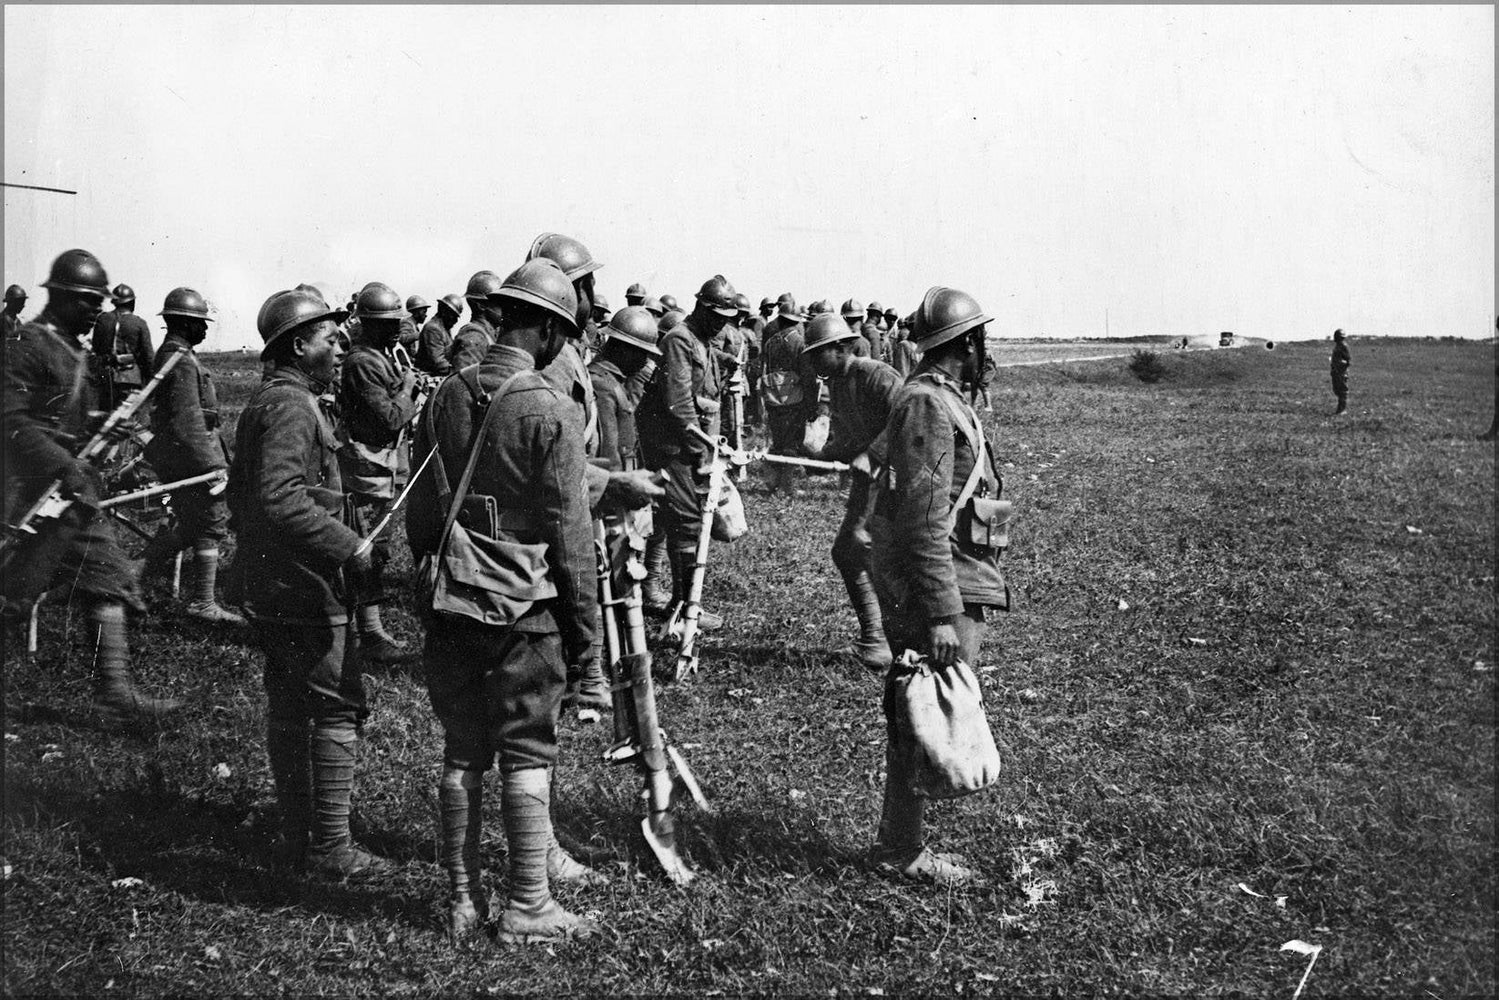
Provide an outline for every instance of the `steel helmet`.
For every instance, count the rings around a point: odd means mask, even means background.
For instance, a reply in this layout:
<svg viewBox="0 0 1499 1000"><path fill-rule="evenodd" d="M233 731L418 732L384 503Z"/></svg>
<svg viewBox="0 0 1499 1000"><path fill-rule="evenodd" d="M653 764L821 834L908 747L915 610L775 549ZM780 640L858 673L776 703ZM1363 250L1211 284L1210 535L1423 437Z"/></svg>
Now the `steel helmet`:
<svg viewBox="0 0 1499 1000"><path fill-rule="evenodd" d="M166 295L163 308L158 315L164 316L179 316L204 319L212 322L206 300L195 290L185 287L178 287Z"/></svg>
<svg viewBox="0 0 1499 1000"><path fill-rule="evenodd" d="M397 320L408 317L398 293L386 285L378 282L372 282L361 291L356 302L355 314L362 322L371 319L388 319Z"/></svg>
<svg viewBox="0 0 1499 1000"><path fill-rule="evenodd" d="M667 310L665 315L658 321L658 329L663 334L678 326L686 318L686 314L678 309Z"/></svg>
<svg viewBox="0 0 1499 1000"><path fill-rule="evenodd" d="M495 272L488 270L481 270L472 275L467 285L464 297L468 299L476 299L483 300L497 293L502 283L501 279Z"/></svg>
<svg viewBox="0 0 1499 1000"><path fill-rule="evenodd" d="M648 292L641 283L637 282L632 284L626 289L625 296L627 301L634 300L631 304L640 304L648 296Z"/></svg>
<svg viewBox="0 0 1499 1000"><path fill-rule="evenodd" d="M642 302L642 307L659 319L664 316L667 310L660 300L653 296L649 296Z"/></svg>
<svg viewBox="0 0 1499 1000"><path fill-rule="evenodd" d="M301 283L296 286L295 290L309 292L326 301L326 297L318 287L309 283Z"/></svg>
<svg viewBox="0 0 1499 1000"><path fill-rule="evenodd" d="M505 278L496 295L532 304L566 319L572 336L576 336L579 330L577 317L578 301L572 282L557 262L547 257L530 259Z"/></svg>
<svg viewBox="0 0 1499 1000"><path fill-rule="evenodd" d="M888 308L884 310L883 316L892 325L896 324L899 313L893 308Z"/></svg>
<svg viewBox="0 0 1499 1000"><path fill-rule="evenodd" d="M122 283L115 286L111 293L111 300L116 303L135 302L137 297L134 289L126 284Z"/></svg>
<svg viewBox="0 0 1499 1000"><path fill-rule="evenodd" d="M65 291L104 297L109 294L107 276L101 262L90 252L80 249L71 249L58 256L53 262L47 280L42 283L43 287L59 291Z"/></svg>
<svg viewBox="0 0 1499 1000"><path fill-rule="evenodd" d="M805 318L799 309L793 295L789 292L781 294L776 303L779 315L800 321Z"/></svg>
<svg viewBox="0 0 1499 1000"><path fill-rule="evenodd" d="M734 297L734 302L736 310L741 314L747 314L752 312L753 308L750 299L745 295L741 293L736 293Z"/></svg>
<svg viewBox="0 0 1499 1000"><path fill-rule="evenodd" d="M534 240L526 256L527 261L542 258L550 259L558 264L570 281L576 281L602 267L592 256L585 246L575 239L555 233L543 233Z"/></svg>
<svg viewBox="0 0 1499 1000"><path fill-rule="evenodd" d="M852 318L862 318L865 314L865 307L857 300L851 299L844 302L841 308L841 314L845 319Z"/></svg>
<svg viewBox="0 0 1499 1000"><path fill-rule="evenodd" d="M812 316L830 313L832 312L832 306L828 300L816 300L808 309L808 315Z"/></svg>
<svg viewBox="0 0 1499 1000"><path fill-rule="evenodd" d="M312 292L298 289L280 291L270 296L261 307L257 316L257 328L263 339L262 360L266 355L273 343L285 334L308 324L326 319L339 324L349 315L345 310L330 308L322 296Z"/></svg>
<svg viewBox="0 0 1499 1000"><path fill-rule="evenodd" d="M661 302L666 309L671 310L679 309L678 303L674 296L668 294L664 294L659 297Z"/></svg>
<svg viewBox="0 0 1499 1000"><path fill-rule="evenodd" d="M12 284L5 290L4 297L5 302L19 301L23 302L27 300L28 296L24 288L18 285Z"/></svg>
<svg viewBox="0 0 1499 1000"><path fill-rule="evenodd" d="M833 343L857 339L861 336L839 317L831 314L821 314L812 318L805 330L805 344L801 353L806 354Z"/></svg>
<svg viewBox="0 0 1499 1000"><path fill-rule="evenodd" d="M883 307L878 301L871 301L868 306L868 312L879 315L883 315Z"/></svg>
<svg viewBox="0 0 1499 1000"><path fill-rule="evenodd" d="M937 286L927 292L916 314L914 337L924 351L945 343L992 320L972 297L955 289Z"/></svg>
<svg viewBox="0 0 1499 1000"><path fill-rule="evenodd" d="M695 295L699 302L721 316L736 318L739 311L735 301L735 290L725 277L719 274L707 280Z"/></svg>
<svg viewBox="0 0 1499 1000"><path fill-rule="evenodd" d="M410 314L422 309L431 309L430 303L418 295L411 295L406 301L405 308Z"/></svg>
<svg viewBox="0 0 1499 1000"><path fill-rule="evenodd" d="M608 325L609 342L619 340L638 348L654 356L662 356L658 345L659 333L657 319L642 306L628 306L615 313Z"/></svg>
<svg viewBox="0 0 1499 1000"><path fill-rule="evenodd" d="M759 304L759 308L762 310L769 308L774 309L776 305L776 301L767 296L768 297L763 297Z"/></svg>
<svg viewBox="0 0 1499 1000"><path fill-rule="evenodd" d="M455 318L461 315L463 307L463 299L454 293L449 293L439 299L438 304L439 308L444 307L451 311Z"/></svg>
<svg viewBox="0 0 1499 1000"><path fill-rule="evenodd" d="M610 306L606 297L600 292L596 291L593 297L593 304L596 311L602 311L606 313L610 311Z"/></svg>

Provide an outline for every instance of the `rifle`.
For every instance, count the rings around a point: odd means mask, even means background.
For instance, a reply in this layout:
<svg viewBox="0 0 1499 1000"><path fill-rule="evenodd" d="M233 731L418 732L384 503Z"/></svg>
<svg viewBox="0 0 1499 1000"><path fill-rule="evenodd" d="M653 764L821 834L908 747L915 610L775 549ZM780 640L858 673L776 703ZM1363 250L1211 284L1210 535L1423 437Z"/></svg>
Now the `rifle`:
<svg viewBox="0 0 1499 1000"><path fill-rule="evenodd" d="M134 391L116 408L111 412L94 435L75 456L75 460L90 462L105 451L116 428L133 416L187 352L171 353L147 383ZM6 526L6 537L0 539L0 552L6 551L10 545L23 536L37 536L37 522L60 517L75 502L62 497L62 479L55 479L30 507L25 511L16 523Z"/></svg>
<svg viewBox="0 0 1499 1000"><path fill-rule="evenodd" d="M655 697L651 657L648 647L638 578L644 569L638 565L624 575L628 581L623 597L615 595L609 541L627 533L623 518L613 517L594 522L604 651L613 697L615 741L603 757L606 764L634 763L643 777L646 814L640 824L645 841L669 878L678 885L688 885L695 876L676 847L675 812L685 793L705 812L712 811L691 769L660 727ZM627 560L638 560L638 554L626 538ZM622 608L625 620L622 630L617 616ZM677 770L674 779L669 768Z"/></svg>

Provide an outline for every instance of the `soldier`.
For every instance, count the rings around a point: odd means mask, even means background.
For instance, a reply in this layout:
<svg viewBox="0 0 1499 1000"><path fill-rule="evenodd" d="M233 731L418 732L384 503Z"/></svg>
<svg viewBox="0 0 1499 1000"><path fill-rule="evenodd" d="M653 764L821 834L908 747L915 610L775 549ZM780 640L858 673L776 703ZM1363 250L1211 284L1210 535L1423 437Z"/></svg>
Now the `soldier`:
<svg viewBox="0 0 1499 1000"><path fill-rule="evenodd" d="M154 354L149 327L146 322L135 314L136 294L131 287L122 283L116 286L110 295L115 307L113 312L101 315L95 324L92 342L93 356L100 369L95 376L99 379L101 408L112 409L125 399L129 392L143 384L153 373L152 363Z"/></svg>
<svg viewBox="0 0 1499 1000"><path fill-rule="evenodd" d="M912 317L899 321L898 333L890 345L891 365L903 379L908 378L918 365L920 357L919 350L911 337L911 327Z"/></svg>
<svg viewBox="0 0 1499 1000"><path fill-rule="evenodd" d="M340 405L347 445L339 450L340 477L352 507L350 525L362 535L381 519L395 496L403 431L416 411L417 379L413 369L400 370L391 357L406 314L398 294L382 283L372 282L360 294L355 302L362 335L342 363ZM367 578L372 590L359 596L356 614L360 648L365 661L384 664L400 663L415 653L384 630L380 603L385 599L381 569L390 559L389 534L383 534L375 544L374 566Z"/></svg>
<svg viewBox="0 0 1499 1000"><path fill-rule="evenodd" d="M746 352L746 365L742 374L744 381L743 417L746 426L759 423L759 360L765 321L750 308L750 301L747 296L742 296L744 300L741 308L738 324L745 334ZM761 308L763 310L768 299L762 299Z"/></svg>
<svg viewBox="0 0 1499 1000"><path fill-rule="evenodd" d="M858 340L848 342L848 348L855 357L871 357L872 342L866 340L866 327L864 306L856 300L851 299L844 302L840 310L841 315L847 327L857 336ZM876 341L878 336L876 331Z"/></svg>
<svg viewBox="0 0 1499 1000"><path fill-rule="evenodd" d="M649 293L641 283L636 282L631 284L626 290L625 297L628 306L644 306L645 300L649 297Z"/></svg>
<svg viewBox="0 0 1499 1000"><path fill-rule="evenodd" d="M685 318L686 314L678 308L667 308L664 314L658 322L659 327L662 333L667 332L679 324Z"/></svg>
<svg viewBox="0 0 1499 1000"><path fill-rule="evenodd" d="M478 363L494 340L494 331L499 319L499 306L492 299L502 281L493 271L483 270L474 274L469 281L464 295L470 310L470 319L454 337L449 349L448 361L452 371Z"/></svg>
<svg viewBox="0 0 1499 1000"><path fill-rule="evenodd" d="M867 321L876 327L882 335L886 333L888 328L885 323L884 316L884 308L878 301L870 301L867 312Z"/></svg>
<svg viewBox="0 0 1499 1000"><path fill-rule="evenodd" d="M988 608L1009 609L1008 590L999 567L999 552L974 525L992 525L994 501L1003 487L978 415L960 393L962 375L982 354L987 316L972 297L951 288L935 287L927 293L918 312L914 332L924 353L919 368L895 396L882 438L884 465L876 473L874 514L871 520L873 577L891 650L897 656L909 648L946 667L961 659L971 665L977 662ZM947 883L963 882L975 875L954 857L933 852L923 844L923 798L913 793L915 739L897 710L896 670L889 671L883 702L887 723L887 781L873 857L885 867L910 877Z"/></svg>
<svg viewBox="0 0 1499 1000"><path fill-rule="evenodd" d="M641 303L642 307L652 314L659 322L665 315L667 311L666 307L661 303L659 299L653 296L647 296Z"/></svg>
<svg viewBox="0 0 1499 1000"><path fill-rule="evenodd" d="M862 338L851 326L832 316L819 316L808 324L803 351L817 375L825 379L830 390L830 432L826 444L812 458L848 463L864 453L884 429L894 393L903 381L893 368L872 358L855 356L852 349ZM877 672L885 670L892 662L870 573L870 538L868 524L873 508L872 482L866 469L854 468L844 516L832 548L833 561L843 579L860 626L860 634L852 650L864 667Z"/></svg>
<svg viewBox="0 0 1499 1000"><path fill-rule="evenodd" d="M416 351L420 336L420 330L425 325L431 306L425 299L418 295L412 295L407 298L405 308L408 315L400 321L399 343L408 352Z"/></svg>
<svg viewBox="0 0 1499 1000"><path fill-rule="evenodd" d="M742 428L738 423L742 414L742 406L736 406L736 400L745 394L744 374L739 369L751 357L750 332L743 324L750 313L751 305L748 298L742 294L736 294L733 299L737 313L733 321L725 325L712 345L719 353L720 362L732 367L733 375L726 374L721 380L721 433L732 444L742 441Z"/></svg>
<svg viewBox="0 0 1499 1000"><path fill-rule="evenodd" d="M417 350L414 363L419 370L434 376L445 377L453 370L447 356L452 342L452 330L463 312L463 300L452 292L439 299L435 315L423 325L420 331Z"/></svg>
<svg viewBox="0 0 1499 1000"><path fill-rule="evenodd" d="M8 287L4 294L4 310L0 314L0 332L5 340L13 340L22 325L20 314L25 305L28 297L26 292L21 286L13 284Z"/></svg>
<svg viewBox="0 0 1499 1000"><path fill-rule="evenodd" d="M640 306L632 306L618 312L611 319L604 347L588 368L598 407L599 442L595 462L610 470L629 470L643 467L636 424L636 413L661 352L658 345L659 335L655 318Z"/></svg>
<svg viewBox="0 0 1499 1000"><path fill-rule="evenodd" d="M539 374L579 334L578 303L572 285L553 260L529 260L502 282L497 294L504 306L497 339L477 368L462 371L439 386L418 425L418 451L439 446L435 476L419 480L406 519L414 552L434 554L443 542L446 509L461 480L471 478L457 518L468 531L529 549L538 568L514 595L512 620L495 625L450 615L426 631L426 675L431 701L445 731L444 763L438 789L441 821L440 860L449 877L448 931L457 938L479 928L489 915L479 856L483 776L498 755L509 868L508 906L499 916L499 939L510 943L543 942L593 934L597 924L564 910L551 896L550 883L582 868L557 845L550 817L551 769L558 756L556 725L568 664L582 659L597 625L596 567L587 498L577 485L584 480L585 457L571 405Z"/></svg>
<svg viewBox="0 0 1499 1000"><path fill-rule="evenodd" d="M666 475L666 495L660 507L666 535L666 558L670 561L673 580L673 603L685 600L696 557L698 530L708 489L708 466L713 456L703 441L687 429L694 425L714 438L718 437L723 354L712 347L713 340L738 313L732 285L721 275L716 275L701 286L693 312L660 338L661 362L651 391L647 393L641 408L641 433L647 466L661 470ZM648 570L657 591L661 589L661 556L648 552ZM703 611L698 626L706 631L721 626L722 618Z"/></svg>
<svg viewBox="0 0 1499 1000"><path fill-rule="evenodd" d="M770 451L775 454L794 455L800 451L807 417L816 407L818 396L816 377L803 354L804 342L802 328L803 318L791 293L783 293L777 302L778 314L766 327L761 350L761 396L770 437ZM793 488L795 470L780 466L771 466L765 470L767 486L771 493L782 488Z"/></svg>
<svg viewBox="0 0 1499 1000"><path fill-rule="evenodd" d="M257 388L238 421L227 499L238 539L235 579L264 655L264 684L267 696L267 750L281 815L283 861L295 870L336 878L378 872L385 861L353 843L349 823L357 745L368 710L363 684L358 635L350 618L351 591L372 569L371 550L347 522L333 425L319 400L333 382L344 353L338 327L346 315L310 292L292 290L274 293L261 307L256 323L274 374Z"/></svg>
<svg viewBox="0 0 1499 1000"><path fill-rule="evenodd" d="M592 315L592 321L600 327L605 326L609 323L611 316L610 305L604 293L595 291Z"/></svg>
<svg viewBox="0 0 1499 1000"><path fill-rule="evenodd" d="M1330 361L1332 388L1337 399L1337 407L1332 416L1346 415L1347 410L1348 380L1347 372L1351 364L1351 355L1347 346L1345 335L1341 329L1336 329L1333 335L1334 346Z"/></svg>
<svg viewBox="0 0 1499 1000"><path fill-rule="evenodd" d="M156 569L182 549L191 547L194 554L195 579L186 614L211 623L244 625L244 619L220 606L215 591L221 543L227 536L229 512L222 494L229 463L221 430L217 392L210 371L202 365L194 349L205 339L210 320L207 302L195 289L179 287L167 294L161 314L168 330L153 365L159 370L172 354L183 354L155 392L151 419L152 438L144 450L146 459L163 482L171 482L215 471L225 479L172 490L170 503L175 523L151 542L145 555L147 571Z"/></svg>
<svg viewBox="0 0 1499 1000"><path fill-rule="evenodd" d="M769 323L772 317L776 312L777 307L775 299L768 297L763 297L759 305L759 324L758 329L763 332L765 325Z"/></svg>
<svg viewBox="0 0 1499 1000"><path fill-rule="evenodd" d="M668 312L681 310L675 297L669 294L662 294L659 298L662 305Z"/></svg>
<svg viewBox="0 0 1499 1000"><path fill-rule="evenodd" d="M91 414L99 408L93 387L86 377L86 357L82 337L95 326L108 290L104 267L91 253L74 248L57 257L43 286L49 291L43 312L21 327L18 340L8 343L0 424L3 433L8 492L14 488L14 507L5 513L7 523L35 503L52 483L60 481L63 496L75 502L55 523L43 526L34 541L22 542L0 578L8 597L31 600L54 586L65 585L81 598L94 640L95 681L93 707L106 722L160 718L182 706L180 700L151 698L138 690L131 679L126 608L143 611L134 574L109 526L93 506L101 499L103 484L99 471L73 453L89 437Z"/></svg>

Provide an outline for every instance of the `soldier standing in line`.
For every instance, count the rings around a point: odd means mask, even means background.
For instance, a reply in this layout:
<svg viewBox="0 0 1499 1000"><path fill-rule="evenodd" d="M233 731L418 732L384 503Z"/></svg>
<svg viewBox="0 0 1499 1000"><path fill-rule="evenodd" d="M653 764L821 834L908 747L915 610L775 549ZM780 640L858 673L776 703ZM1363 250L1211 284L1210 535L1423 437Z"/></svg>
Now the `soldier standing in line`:
<svg viewBox="0 0 1499 1000"><path fill-rule="evenodd" d="M899 321L898 332L890 346L891 359L890 363L904 381L916 368L920 359L920 352L911 336L912 317Z"/></svg>
<svg viewBox="0 0 1499 1000"><path fill-rule="evenodd" d="M363 534L382 518L395 496L403 432L416 411L417 380L413 369L400 370L391 357L405 314L399 294L383 283L371 282L355 300L362 335L342 363L339 393L343 431L349 441L339 452L340 476L351 506L350 525ZM376 541L373 568L367 578L371 591L358 595L356 618L362 656L366 662L385 664L400 663L417 654L385 631L380 604L385 599L382 569L391 557L387 532Z"/></svg>
<svg viewBox="0 0 1499 1000"><path fill-rule="evenodd" d="M12 284L4 292L4 308L0 315L0 334L6 340L13 340L22 325L20 314L28 298L25 289L18 285Z"/></svg>
<svg viewBox="0 0 1499 1000"><path fill-rule="evenodd" d="M859 330L868 347L868 356L875 359L882 359L887 352L886 339L891 331L885 325L880 305L878 302L870 304L868 311L869 318L862 323Z"/></svg>
<svg viewBox="0 0 1499 1000"><path fill-rule="evenodd" d="M708 489L708 468L713 455L705 443L687 428L696 426L714 439L719 436L722 352L713 349L712 342L738 313L732 285L720 274L706 281L697 294L694 311L660 338L661 361L651 391L647 393L640 411L640 429L646 464L666 474L666 494L659 508L664 523L666 559L670 561L673 580L672 603L685 600L696 557L698 530ZM663 589L660 541L648 553L648 582L658 592ZM722 617L703 611L699 620L701 630L720 628Z"/></svg>
<svg viewBox="0 0 1499 1000"><path fill-rule="evenodd" d="M636 282L631 284L627 289L625 295L627 306L644 306L645 300L649 297L649 293L641 283Z"/></svg>
<svg viewBox="0 0 1499 1000"><path fill-rule="evenodd" d="M426 674L430 697L445 732L443 771L438 786L441 825L440 860L449 877L448 930L456 938L480 928L489 915L479 853L482 824L483 776L498 756L509 869L508 905L498 918L499 939L510 943L547 942L592 935L596 922L568 913L550 892L561 858L590 875L558 846L550 818L551 772L558 755L556 728L568 663L581 661L597 625L597 575L587 497L580 488L586 464L571 405L538 373L581 333L573 285L552 259L532 259L504 279L497 293L504 305L497 340L477 366L448 379L435 392L418 427L418 451L438 445L436 476L418 481L406 517L414 552L432 554L441 546L446 514L466 466L473 470L457 519L466 529L528 550L534 571L510 597L512 620L492 625L452 615L426 629Z"/></svg>
<svg viewBox="0 0 1499 1000"><path fill-rule="evenodd" d="M172 354L183 354L154 394L151 418L152 437L145 449L145 457L162 481L171 482L211 472L220 473L225 479L172 490L170 502L175 524L150 542L145 557L146 571L156 571L185 547L193 549L195 574L187 615L210 623L244 625L244 619L220 606L215 593L221 542L227 537L229 513L222 491L229 464L227 450L221 434L217 392L210 372L199 360L195 348L204 341L210 320L207 302L193 289L180 287L167 294L161 314L168 330L153 365L158 371Z"/></svg>
<svg viewBox="0 0 1499 1000"><path fill-rule="evenodd" d="M920 367L895 395L883 436L871 529L874 581L892 653L914 650L940 666L978 662L988 608L1009 609L1009 593L999 567L999 549L977 541L976 522L987 525L1002 486L980 419L960 392L963 374L983 352L984 325L991 320L972 297L953 289L935 286L923 299L912 331L923 351ZM923 841L924 799L913 792L915 739L897 706L896 669L887 674L883 704L887 723L887 774L882 812L872 856L885 868L906 876L949 884L966 881L975 875L957 857L932 852Z"/></svg>
<svg viewBox="0 0 1499 1000"><path fill-rule="evenodd" d="M494 332L499 319L499 305L491 300L502 281L493 271L483 270L471 276L464 296L469 306L470 318L454 337L449 348L448 359L451 370L457 370L479 362L494 340Z"/></svg>
<svg viewBox="0 0 1499 1000"><path fill-rule="evenodd" d="M153 375L152 363L154 354L149 327L145 320L135 315L136 294L130 286L119 283L111 294L115 311L100 316L94 327L92 349L96 364L100 366L97 376L100 388L100 400L103 409L111 410Z"/></svg>
<svg viewBox="0 0 1499 1000"><path fill-rule="evenodd" d="M658 323L665 315L667 311L666 307L661 303L659 299L653 296L648 296L642 300L641 305L657 319Z"/></svg>
<svg viewBox="0 0 1499 1000"><path fill-rule="evenodd" d="M761 379L763 364L761 356L769 320L776 311L776 301L768 297L763 297L758 308L759 314L750 320L754 333L752 342L751 359L747 375L748 381L748 396L746 402L746 423L753 425L760 425L764 419L761 396Z"/></svg>
<svg viewBox="0 0 1499 1000"><path fill-rule="evenodd" d="M455 294L450 293L439 299L436 309L436 314L420 328L416 354L413 360L418 369L430 375L445 377L453 370L447 356L452 342L452 330L463 311L463 300Z"/></svg>
<svg viewBox="0 0 1499 1000"><path fill-rule="evenodd" d="M416 351L420 336L420 330L426 323L431 306L421 295L410 295L406 301L405 308L408 315L400 321L399 343L408 353Z"/></svg>
<svg viewBox="0 0 1499 1000"><path fill-rule="evenodd" d="M740 415L736 410L735 399L744 393L743 375L738 366L750 356L749 333L742 324L750 309L748 297L737 293L734 297L735 306L738 311L734 321L725 325L712 346L718 351L721 362L726 361L734 368L732 376L726 372L721 381L721 434L732 444L741 440L742 428L736 423Z"/></svg>
<svg viewBox="0 0 1499 1000"><path fill-rule="evenodd" d="M82 599L94 642L95 681L93 707L107 722L160 718L181 707L180 700L151 698L138 690L131 679L126 610L144 611L133 572L109 526L95 508L105 487L98 469L75 457L75 450L92 435L93 413L100 409L94 387L87 378L87 360L82 338L95 326L108 290L105 269L92 253L77 249L64 252L53 263L47 280L48 300L42 312L21 327L18 340L8 343L0 412L9 495L14 488L13 508L5 512L7 523L34 504L55 481L72 505L33 539L20 542L0 579L7 597L31 601L54 586L65 584Z"/></svg>
<svg viewBox="0 0 1499 1000"><path fill-rule="evenodd" d="M1347 409L1348 383L1348 370L1351 365L1351 355L1347 346L1345 334L1340 328L1333 332L1334 344L1330 362L1332 388L1337 399L1337 407L1332 416L1346 415Z"/></svg>
<svg viewBox="0 0 1499 1000"><path fill-rule="evenodd" d="M815 412L819 392L816 377L802 352L805 345L802 330L803 318L791 293L785 293L777 300L778 315L766 327L761 350L761 394L770 436L770 450L772 454L795 455L800 452L808 413ZM766 485L772 493L781 488L792 488L797 470L779 466L771 466L765 470Z"/></svg>
<svg viewBox="0 0 1499 1000"><path fill-rule="evenodd" d="M870 358L855 356L851 348L862 336L835 316L814 317L806 329L804 352L817 375L825 379L830 391L830 432L826 445L810 458L849 463L865 452L885 428L893 396L902 380L892 367ZM861 630L852 652L866 668L880 673L890 666L892 657L883 628L881 614L870 573L870 536L868 522L873 510L873 492L869 469L856 466L852 473L844 518L833 544L832 559L844 581Z"/></svg>
<svg viewBox="0 0 1499 1000"><path fill-rule="evenodd" d="M677 311L681 311L677 301L674 296L667 294L663 294L658 296L663 308L668 312Z"/></svg>
<svg viewBox="0 0 1499 1000"><path fill-rule="evenodd" d="M642 468L636 414L653 370L661 354L658 344L659 335L655 318L641 307L633 306L620 311L611 318L604 347L588 368L598 407L599 444L594 462L610 470L630 470Z"/></svg>
<svg viewBox="0 0 1499 1000"><path fill-rule="evenodd" d="M853 356L866 358L871 356L870 346L862 330L869 325L864 321L865 311L863 305L856 300L851 299L844 302L840 310L843 321L850 330L857 336L858 340L848 342L848 349L852 352Z"/></svg>
<svg viewBox="0 0 1499 1000"><path fill-rule="evenodd" d="M355 590L372 569L372 551L347 522L334 427L320 400L336 379L344 351L338 325L346 316L312 292L277 291L262 306L256 319L265 358L275 363L271 377L260 384L238 421L227 498L238 540L235 579L264 655L264 681L267 697L267 750L280 810L285 862L295 870L336 878L380 871L385 861L353 844L349 826L358 742L368 713L357 634L349 612Z"/></svg>
<svg viewBox="0 0 1499 1000"><path fill-rule="evenodd" d="M889 363L891 358L892 341L898 333L898 312L893 308L886 308L884 315L884 333L882 351L879 359Z"/></svg>

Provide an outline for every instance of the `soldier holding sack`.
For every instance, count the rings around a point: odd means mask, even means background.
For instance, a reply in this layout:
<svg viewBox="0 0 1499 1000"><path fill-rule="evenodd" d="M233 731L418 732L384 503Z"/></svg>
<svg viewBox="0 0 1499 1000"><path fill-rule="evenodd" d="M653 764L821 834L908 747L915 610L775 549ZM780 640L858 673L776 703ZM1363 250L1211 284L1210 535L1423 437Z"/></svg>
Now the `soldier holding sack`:
<svg viewBox="0 0 1499 1000"><path fill-rule="evenodd" d="M925 655L935 667L977 662L988 608L1009 608L1009 593L998 564L1008 522L1008 504L997 499L1002 485L979 417L959 391L964 372L981 365L987 316L973 298L955 289L935 287L923 299L912 334L923 353L919 367L895 395L886 428L875 449L884 462L877 476L872 533L873 577L891 650L898 657L907 649ZM967 881L975 874L953 857L931 851L923 842L924 799L913 790L915 774L914 736L899 710L895 668L887 676L883 706L887 722L887 778L874 858L906 876L948 883Z"/></svg>
<svg viewBox="0 0 1499 1000"><path fill-rule="evenodd" d="M449 877L448 929L455 937L478 929L488 914L479 858L483 775L498 757L501 780L501 815L509 845L509 902L498 921L501 941L552 941L594 933L596 925L563 909L550 895L551 882L598 879L556 843L550 816L551 770L557 758L557 722L569 662L583 662L597 622L596 564L588 498L583 488L585 457L570 404L540 373L581 331L573 285L552 259L529 260L503 281L497 294L504 307L498 337L479 365L447 379L429 401L417 428L417 452L438 447L432 475L416 481L407 515L408 535L432 595L424 665L430 696L445 733L444 762L438 790L441 819L440 860Z"/></svg>

